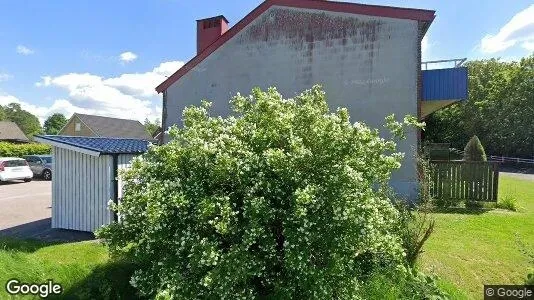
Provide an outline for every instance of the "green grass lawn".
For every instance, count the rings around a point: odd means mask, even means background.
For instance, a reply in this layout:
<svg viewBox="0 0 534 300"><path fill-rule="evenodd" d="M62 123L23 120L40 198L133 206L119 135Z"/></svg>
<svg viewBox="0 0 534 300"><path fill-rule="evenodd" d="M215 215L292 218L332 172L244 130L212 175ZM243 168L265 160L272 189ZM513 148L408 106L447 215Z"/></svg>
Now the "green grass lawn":
<svg viewBox="0 0 534 300"><path fill-rule="evenodd" d="M53 279L55 283L60 283L64 290L60 298L65 299L96 299L95 297L102 293L113 295L112 299L133 299L134 290L128 286L128 281L123 279L130 277L131 266L124 263L110 263L107 252L103 245L95 241L61 244L54 244L31 241L23 241L7 239L0 239L0 299L20 299L20 297L10 297L5 290L5 283L10 279L15 278L27 283L42 283L49 279ZM113 293L111 285L117 293Z"/></svg>
<svg viewBox="0 0 534 300"><path fill-rule="evenodd" d="M500 196L514 196L521 207L519 213L496 209L477 213L463 211L436 214L436 227L434 233L427 242L421 261L421 268L426 273L434 273L440 277L439 285L449 293L453 299L482 298L482 284L522 284L526 277L529 261L522 253L518 240L525 244L528 250L533 251L534 247L534 181L528 181L502 176L500 183ZM9 299L3 285L12 277L28 282L45 282L48 278L62 284L65 292L60 298L67 299L94 299L103 294L110 295L110 299L135 299L135 291L129 286L128 279L132 271L132 266L126 263L111 262L106 250L100 243L95 241L63 244L56 244L0 239L0 299Z"/></svg>
<svg viewBox="0 0 534 300"><path fill-rule="evenodd" d="M501 176L499 190L499 197L512 196L516 198L520 207L519 212L514 212L497 209L477 213L462 211L436 214L436 229L425 246L425 252L422 257L421 264L424 272L436 274L449 284L453 285L466 293L468 298L477 299L483 298L483 284L523 284L526 278L528 268L532 266L527 258L521 251L521 242L528 251L534 251L534 181L523 180L506 176Z"/></svg>

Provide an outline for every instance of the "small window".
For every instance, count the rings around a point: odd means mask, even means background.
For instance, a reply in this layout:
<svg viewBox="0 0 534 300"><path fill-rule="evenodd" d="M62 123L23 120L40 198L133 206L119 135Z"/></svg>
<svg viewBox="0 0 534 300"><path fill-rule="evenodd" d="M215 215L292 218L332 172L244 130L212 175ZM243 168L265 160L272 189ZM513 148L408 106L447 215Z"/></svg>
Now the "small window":
<svg viewBox="0 0 534 300"><path fill-rule="evenodd" d="M81 131L81 123L76 122L75 125L75 131L77 132Z"/></svg>
<svg viewBox="0 0 534 300"><path fill-rule="evenodd" d="M4 167L16 167L27 166L27 162L24 160L11 160L3 162Z"/></svg>
<svg viewBox="0 0 534 300"><path fill-rule="evenodd" d="M30 163L36 163L39 159L36 157L30 156L25 158L27 162L28 161Z"/></svg>

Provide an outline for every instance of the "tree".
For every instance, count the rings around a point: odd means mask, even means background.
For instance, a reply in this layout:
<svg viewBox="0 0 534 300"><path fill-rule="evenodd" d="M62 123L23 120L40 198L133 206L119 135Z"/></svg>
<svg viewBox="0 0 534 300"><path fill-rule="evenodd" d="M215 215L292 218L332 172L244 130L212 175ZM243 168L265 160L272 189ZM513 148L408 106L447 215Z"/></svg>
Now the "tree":
<svg viewBox="0 0 534 300"><path fill-rule="evenodd" d="M484 148L481 142L477 136L475 134L469 141L466 145L464 149L464 160L467 161L487 161L487 160Z"/></svg>
<svg viewBox="0 0 534 300"><path fill-rule="evenodd" d="M64 115L60 113L55 113L48 117L44 123L44 128L43 128L46 134L53 135L57 135L60 131L67 123L68 121Z"/></svg>
<svg viewBox="0 0 534 300"><path fill-rule="evenodd" d="M474 134L485 142L486 151L493 155L533 158L534 154L534 122L531 122L534 118L534 54L522 59L518 62L505 62L495 59L472 61L467 64L469 75L469 95L467 100L432 114L426 121L427 125L425 135L425 139L431 142L446 142L457 148L463 147Z"/></svg>
<svg viewBox="0 0 534 300"><path fill-rule="evenodd" d="M157 295L180 299L202 298L223 299L354 299L369 274L382 269L397 273L404 260L401 239L394 231L399 216L388 195L388 183L392 171L399 168L403 155L395 152L395 141L379 138L379 131L360 123L351 124L347 108L329 112L325 93L317 86L292 99L284 99L273 87L265 92L255 88L250 97L236 96L231 102L234 113L231 117L212 117L209 112L210 103L205 102L199 107L189 107L184 110L184 127L170 129L171 142L159 147L152 147L140 158L133 161L131 169L123 174L124 192L120 205L111 207L121 215L121 222L111 224L98 232L113 254L120 255L139 266L130 282L143 294L151 298ZM401 136L404 125L388 116L387 125L393 134Z"/></svg>
<svg viewBox="0 0 534 300"><path fill-rule="evenodd" d="M7 116L5 112L3 107L0 104L0 121L2 121L7 120Z"/></svg>
<svg viewBox="0 0 534 300"><path fill-rule="evenodd" d="M151 122L147 117L144 122L144 125L147 132L150 136L154 136L155 132L161 127L161 123L159 119L157 119L153 122Z"/></svg>
<svg viewBox="0 0 534 300"><path fill-rule="evenodd" d="M11 103L4 107L5 116L6 115L8 120L15 122L19 127L25 134L26 136L31 137L42 132L41 125L38 118L34 115L26 111L21 108L20 104L16 103Z"/></svg>

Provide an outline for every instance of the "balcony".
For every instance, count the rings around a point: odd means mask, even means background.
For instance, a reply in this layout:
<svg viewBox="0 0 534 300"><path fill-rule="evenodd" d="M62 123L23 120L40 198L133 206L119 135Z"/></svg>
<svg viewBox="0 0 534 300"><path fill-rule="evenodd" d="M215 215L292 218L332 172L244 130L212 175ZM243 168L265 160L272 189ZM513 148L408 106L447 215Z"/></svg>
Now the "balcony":
<svg viewBox="0 0 534 300"><path fill-rule="evenodd" d="M422 90L421 113L422 120L432 113L440 109L460 101L466 100L468 95L468 72L467 67L462 66L466 59L454 59L452 60L446 60L423 62L422 65L425 69L422 72ZM432 69L428 69L429 64L441 66L453 62L455 67L450 68Z"/></svg>

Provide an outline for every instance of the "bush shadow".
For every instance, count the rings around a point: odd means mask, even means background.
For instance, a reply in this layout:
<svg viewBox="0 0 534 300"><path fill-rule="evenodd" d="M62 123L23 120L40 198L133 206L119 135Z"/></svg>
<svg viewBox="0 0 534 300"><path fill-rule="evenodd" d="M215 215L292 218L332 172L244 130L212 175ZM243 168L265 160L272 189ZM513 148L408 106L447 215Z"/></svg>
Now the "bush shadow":
<svg viewBox="0 0 534 300"><path fill-rule="evenodd" d="M135 269L135 264L121 260L116 260L97 267L83 280L66 290L60 295L53 297L49 299L82 300L87 299L111 299L115 300L128 299L146 299L139 296L136 289L130 285L130 279Z"/></svg>
<svg viewBox="0 0 534 300"><path fill-rule="evenodd" d="M431 213L452 214L474 215L481 215L493 210L495 209L491 208L476 208L456 207L450 207L446 208L434 208Z"/></svg>

